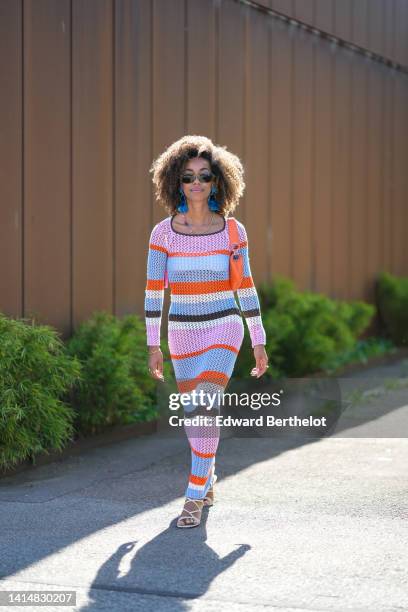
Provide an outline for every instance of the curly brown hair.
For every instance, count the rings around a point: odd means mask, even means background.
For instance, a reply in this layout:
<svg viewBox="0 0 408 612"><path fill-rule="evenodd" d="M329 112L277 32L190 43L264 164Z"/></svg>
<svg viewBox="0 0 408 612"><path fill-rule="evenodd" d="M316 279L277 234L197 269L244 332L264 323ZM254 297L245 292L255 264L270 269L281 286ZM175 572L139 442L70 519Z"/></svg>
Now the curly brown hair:
<svg viewBox="0 0 408 612"><path fill-rule="evenodd" d="M215 145L208 137L196 135L185 135L167 148L153 163L149 171L153 173L152 180L155 186L155 195L158 201L171 216L177 213L177 206L180 200L180 177L188 160L194 157L202 157L208 160L211 170L215 176L215 182L217 189L216 199L219 204L219 211L222 215L226 216L234 210L245 189L244 176L244 169L242 163L238 157L227 150L226 146Z"/></svg>

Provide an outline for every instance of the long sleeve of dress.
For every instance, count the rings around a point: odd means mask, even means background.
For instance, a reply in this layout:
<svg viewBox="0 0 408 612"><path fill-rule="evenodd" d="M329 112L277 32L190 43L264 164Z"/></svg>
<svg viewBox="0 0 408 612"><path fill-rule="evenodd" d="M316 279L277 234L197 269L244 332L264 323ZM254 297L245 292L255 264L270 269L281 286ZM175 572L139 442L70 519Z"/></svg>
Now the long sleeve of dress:
<svg viewBox="0 0 408 612"><path fill-rule="evenodd" d="M241 284L237 291L238 298L242 314L245 318L253 347L260 344L266 344L266 333L263 326L261 315L260 303L251 273L248 244L247 232L243 224L237 221L240 244L238 251L243 257L243 279Z"/></svg>
<svg viewBox="0 0 408 612"><path fill-rule="evenodd" d="M152 230L149 241L147 261L147 277L145 291L145 302L144 306L145 314L146 336L148 346L160 346L160 335L164 296L164 279L168 254L167 246L163 229L162 223L157 223Z"/></svg>

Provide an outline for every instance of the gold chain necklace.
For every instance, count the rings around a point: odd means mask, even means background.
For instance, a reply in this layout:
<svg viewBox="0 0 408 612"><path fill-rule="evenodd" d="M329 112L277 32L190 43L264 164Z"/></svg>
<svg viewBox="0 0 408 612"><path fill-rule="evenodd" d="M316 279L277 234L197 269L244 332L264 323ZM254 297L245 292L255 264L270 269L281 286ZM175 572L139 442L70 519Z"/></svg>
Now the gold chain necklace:
<svg viewBox="0 0 408 612"><path fill-rule="evenodd" d="M195 226L188 222L186 218L185 214L183 214L184 219L184 223L189 229L191 234L195 232L198 236L199 234L195 230L195 228L200 227L207 227L207 229L211 229L210 228L213 224L214 217L214 213L211 213L211 221L208 223L203 225L197 226Z"/></svg>

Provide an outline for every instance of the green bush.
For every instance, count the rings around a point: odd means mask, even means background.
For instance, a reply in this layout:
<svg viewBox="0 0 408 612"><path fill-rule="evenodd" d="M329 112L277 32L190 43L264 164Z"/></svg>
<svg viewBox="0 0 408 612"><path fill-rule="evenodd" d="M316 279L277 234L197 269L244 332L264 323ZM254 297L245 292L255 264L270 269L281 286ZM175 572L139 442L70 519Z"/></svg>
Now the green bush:
<svg viewBox="0 0 408 612"><path fill-rule="evenodd" d="M376 300L378 310L382 324L387 334L397 346L408 346L408 277L397 277L387 272L383 272L376 278Z"/></svg>
<svg viewBox="0 0 408 612"><path fill-rule="evenodd" d="M300 292L296 290L292 280L278 276L273 283L261 283L258 290L263 322L267 339L266 351L269 358L269 367L265 376L276 378L287 376L298 377L324 369L329 366L334 356L340 352L351 350L355 345L358 337L368 326L375 312L375 308L371 305L359 301L347 302L333 300L324 295L310 292ZM246 378L254 365L253 352L245 324L245 338L234 371L234 377Z"/></svg>
<svg viewBox="0 0 408 612"><path fill-rule="evenodd" d="M379 337L370 337L356 342L355 346L348 350L339 353L333 356L333 358L326 363L325 371L328 373L333 373L343 366L355 363L366 364L370 358L382 356L386 354L390 354L396 352L396 347L390 340Z"/></svg>
<svg viewBox="0 0 408 612"><path fill-rule="evenodd" d="M96 312L90 319L82 323L67 344L67 350L69 354L78 358L82 365L83 379L71 392L71 401L77 412L76 426L83 435L93 435L112 425L127 424L155 419L157 415L156 398L156 385L161 383L151 378L147 368L147 354L145 325L137 315L128 315L120 319L106 312ZM164 361L164 377L168 374L169 363ZM166 359L166 353L164 348L163 353Z"/></svg>
<svg viewBox="0 0 408 612"><path fill-rule="evenodd" d="M13 320L0 313L0 468L3 470L32 457L40 451L61 450L72 437L74 413L71 407L63 402L61 398L80 376L80 363L66 355L64 345L54 329L48 326L30 324L23 320Z"/></svg>

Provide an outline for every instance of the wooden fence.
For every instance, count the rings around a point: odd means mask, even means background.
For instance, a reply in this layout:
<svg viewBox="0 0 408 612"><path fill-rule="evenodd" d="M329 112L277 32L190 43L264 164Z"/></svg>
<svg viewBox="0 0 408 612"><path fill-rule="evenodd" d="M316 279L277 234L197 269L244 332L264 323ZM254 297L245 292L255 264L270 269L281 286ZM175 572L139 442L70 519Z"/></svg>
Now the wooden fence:
<svg viewBox="0 0 408 612"><path fill-rule="evenodd" d="M120 316L133 311L143 315L147 244L152 225L168 214L154 202L149 168L154 157L182 134L205 134L240 156L245 166L247 190L235 214L247 226L252 267L256 283L280 273L292 277L299 288L315 290L338 298L372 300L375 275L382 269L401 275L408 274L406 239L408 224L408 9L408 0L320 0L247 2L231 0L0 0L0 61L1 65L0 138L0 310L10 316L36 316L38 321L52 324L66 336L95 310L108 310ZM265 8L274 9L293 21L268 13Z"/></svg>

